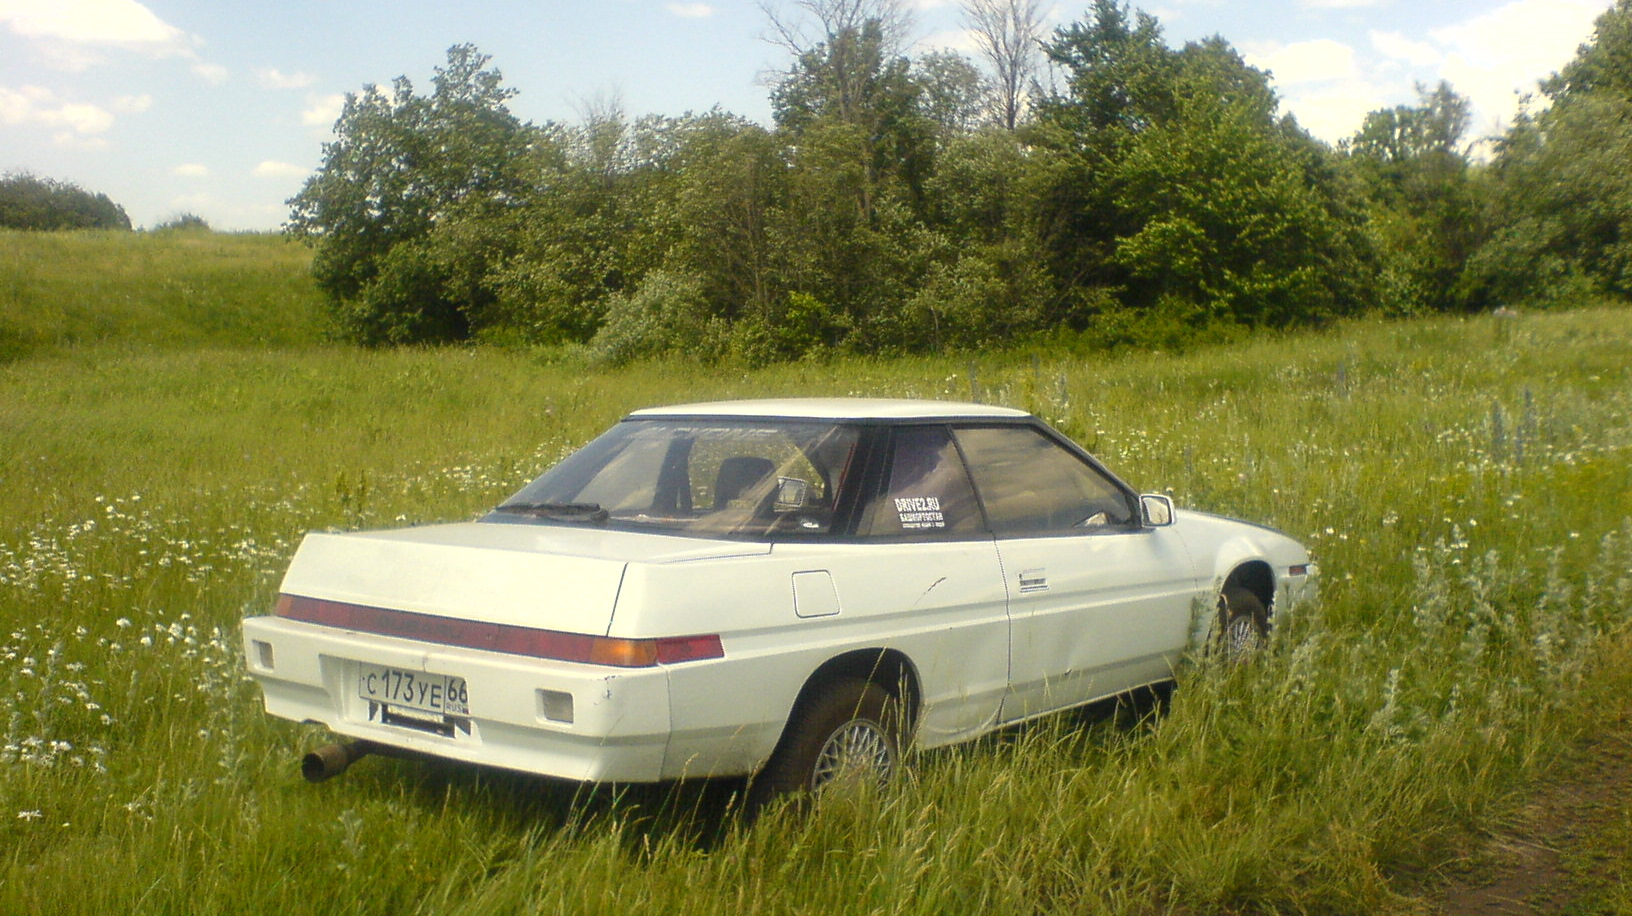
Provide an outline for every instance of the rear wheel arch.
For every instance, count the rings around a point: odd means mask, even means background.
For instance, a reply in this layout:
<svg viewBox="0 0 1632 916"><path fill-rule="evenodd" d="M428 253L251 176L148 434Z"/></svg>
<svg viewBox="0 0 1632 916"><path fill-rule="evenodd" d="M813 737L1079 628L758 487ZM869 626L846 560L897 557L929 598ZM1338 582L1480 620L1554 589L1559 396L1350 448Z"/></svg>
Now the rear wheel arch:
<svg viewBox="0 0 1632 916"><path fill-rule="evenodd" d="M848 652L828 660L810 674L790 710L775 749L749 781L747 807L752 813L778 795L814 792L826 781L831 771L874 772L882 784L898 768L900 755L908 748L919 701L915 669L903 653L892 649L876 648Z"/></svg>
<svg viewBox="0 0 1632 916"><path fill-rule="evenodd" d="M859 679L876 683L896 697L903 705L905 720L909 727L916 721L920 703L920 689L916 669L906 655L898 650L886 648L871 648L850 651L834 657L823 663L806 679L788 716L788 722L793 721L802 709L810 704L815 696L830 685L846 679Z"/></svg>

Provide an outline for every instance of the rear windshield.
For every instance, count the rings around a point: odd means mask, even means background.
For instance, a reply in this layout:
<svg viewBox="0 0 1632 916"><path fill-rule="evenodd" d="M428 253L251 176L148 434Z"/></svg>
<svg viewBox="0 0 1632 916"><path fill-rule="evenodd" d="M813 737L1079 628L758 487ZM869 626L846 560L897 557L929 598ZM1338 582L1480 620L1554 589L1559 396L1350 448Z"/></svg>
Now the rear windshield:
<svg viewBox="0 0 1632 916"><path fill-rule="evenodd" d="M834 509L855 459L859 435L854 427L819 422L651 420L625 420L545 473L492 512L484 521L588 525L655 530L697 536L822 535L832 531Z"/></svg>

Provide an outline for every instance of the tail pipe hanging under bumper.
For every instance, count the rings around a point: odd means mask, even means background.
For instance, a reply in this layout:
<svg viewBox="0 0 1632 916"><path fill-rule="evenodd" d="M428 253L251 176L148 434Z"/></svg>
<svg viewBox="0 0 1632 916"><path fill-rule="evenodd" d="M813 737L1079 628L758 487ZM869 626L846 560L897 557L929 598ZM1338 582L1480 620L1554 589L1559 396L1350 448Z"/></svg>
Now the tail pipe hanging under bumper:
<svg viewBox="0 0 1632 916"><path fill-rule="evenodd" d="M359 740L352 742L339 742L325 745L304 755L301 764L301 775L309 782L318 783L342 774L354 762L379 749L373 742Z"/></svg>

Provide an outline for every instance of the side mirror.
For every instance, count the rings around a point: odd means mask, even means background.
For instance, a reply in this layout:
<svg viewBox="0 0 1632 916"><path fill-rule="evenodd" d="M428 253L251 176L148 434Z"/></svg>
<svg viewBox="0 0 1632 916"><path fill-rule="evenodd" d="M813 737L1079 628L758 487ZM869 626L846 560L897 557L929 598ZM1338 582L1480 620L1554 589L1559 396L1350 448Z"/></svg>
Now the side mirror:
<svg viewBox="0 0 1632 916"><path fill-rule="evenodd" d="M1163 527L1171 525L1174 519L1172 499L1164 495L1146 494L1141 496L1141 504L1145 527Z"/></svg>
<svg viewBox="0 0 1632 916"><path fill-rule="evenodd" d="M796 510L804 507L807 503L809 486L806 481L798 478L779 477L777 483L777 489L774 507L774 511L781 512Z"/></svg>

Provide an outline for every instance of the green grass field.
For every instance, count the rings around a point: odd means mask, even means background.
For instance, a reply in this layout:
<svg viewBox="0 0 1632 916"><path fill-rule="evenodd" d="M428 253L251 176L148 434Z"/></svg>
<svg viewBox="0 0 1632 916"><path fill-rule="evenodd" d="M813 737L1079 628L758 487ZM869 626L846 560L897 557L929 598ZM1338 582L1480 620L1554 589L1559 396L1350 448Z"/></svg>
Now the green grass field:
<svg viewBox="0 0 1632 916"><path fill-rule="evenodd" d="M324 344L300 250L274 239L200 236L190 256L152 238L0 237L0 330L26 342L0 370L0 846L0 913L882 913L1417 912L1440 869L1460 863L1572 740L1626 714L1632 691L1632 328L1623 308L1389 323L1372 321L1181 355L1063 357L1048 353L794 364L756 371L667 363L609 372L518 350L363 351ZM241 673L237 620L267 610L283 567L304 530L471 518L634 407L689 399L797 394L971 397L1037 410L1142 489L1169 492L1182 504L1274 523L1312 546L1324 574L1322 603L1278 630L1271 651L1247 666L1186 668L1169 710L1157 720L1070 714L917 759L907 779L885 792L832 799L806 818L777 811L748 827L728 815L730 785L595 788L456 766L371 758L330 784L301 783L297 756L324 739L319 730L268 719ZM184 310L121 288L118 266L137 256L195 276L257 275L256 287L204 287ZM79 294L36 264L56 244L83 281ZM1601 891L1611 913L1632 911L1625 877Z"/></svg>
<svg viewBox="0 0 1632 916"><path fill-rule="evenodd" d="M311 253L298 243L275 236L184 231L141 233L107 231L46 233L0 230L0 364L31 355L108 344L169 350L207 346L285 347L316 338L325 324L315 283L304 273Z"/></svg>

